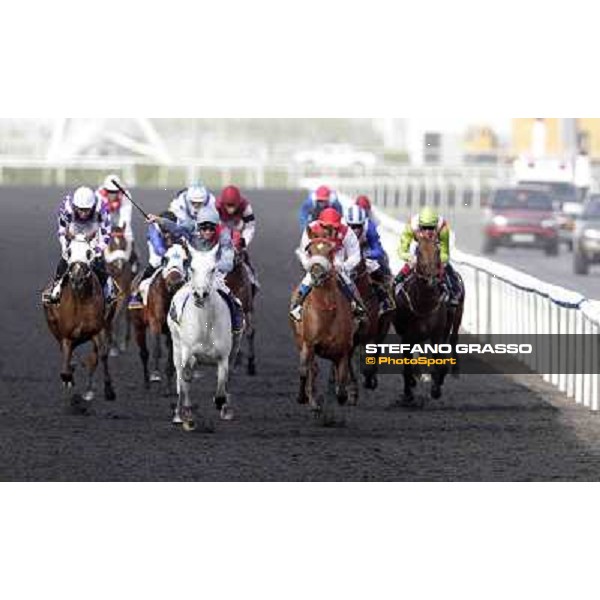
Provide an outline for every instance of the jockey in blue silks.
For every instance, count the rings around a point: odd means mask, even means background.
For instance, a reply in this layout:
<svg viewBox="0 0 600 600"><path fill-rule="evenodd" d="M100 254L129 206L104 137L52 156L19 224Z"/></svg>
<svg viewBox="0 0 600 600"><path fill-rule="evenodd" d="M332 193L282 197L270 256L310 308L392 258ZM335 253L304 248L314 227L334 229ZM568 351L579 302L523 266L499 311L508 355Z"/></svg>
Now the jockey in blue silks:
<svg viewBox="0 0 600 600"><path fill-rule="evenodd" d="M342 217L343 213L343 209L336 192L325 186L321 186L315 191L311 192L300 208L300 212L299 216L301 229L304 232L307 226L318 219L322 211L327 208L334 208Z"/></svg>

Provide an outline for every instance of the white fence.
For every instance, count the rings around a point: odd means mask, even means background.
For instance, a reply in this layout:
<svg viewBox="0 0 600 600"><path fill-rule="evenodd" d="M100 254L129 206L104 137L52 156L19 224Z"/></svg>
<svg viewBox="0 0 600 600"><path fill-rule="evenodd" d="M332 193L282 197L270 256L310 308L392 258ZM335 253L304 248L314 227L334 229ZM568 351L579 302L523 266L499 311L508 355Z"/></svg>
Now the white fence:
<svg viewBox="0 0 600 600"><path fill-rule="evenodd" d="M494 334L532 335L539 334L561 334L550 339L551 345L549 352L557 373L540 373L541 364L526 363L530 368L578 403L595 411L600 410L600 360L596 344L587 344L582 334L600 336L600 302L588 300L579 294L544 282L510 267L453 249L453 263L464 278L467 293L463 326L466 332L479 335ZM397 248L403 224L381 212L377 211L382 231L382 240L395 270L400 267ZM569 364L585 364L591 374L584 375L559 374ZM581 341L577 341L576 335L581 335ZM571 334L575 337L565 337Z"/></svg>

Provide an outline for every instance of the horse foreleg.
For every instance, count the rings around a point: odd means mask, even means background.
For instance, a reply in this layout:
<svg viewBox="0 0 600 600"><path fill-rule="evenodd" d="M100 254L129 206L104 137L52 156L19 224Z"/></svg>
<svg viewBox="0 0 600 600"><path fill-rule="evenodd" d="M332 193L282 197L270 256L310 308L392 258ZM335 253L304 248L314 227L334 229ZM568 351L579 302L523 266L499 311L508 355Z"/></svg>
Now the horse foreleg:
<svg viewBox="0 0 600 600"><path fill-rule="evenodd" d="M139 349L139 354L143 369L143 375L145 388L149 389L149 372L148 367L149 353L147 345L146 332L146 324L142 318L136 315L135 319L133 321L136 342Z"/></svg>
<svg viewBox="0 0 600 600"><path fill-rule="evenodd" d="M106 401L115 401L116 396L112 383L109 367L108 356L109 358L109 349L108 340L105 333L98 336L99 341L98 345L100 353L100 358L103 366L104 384L104 396Z"/></svg>
<svg viewBox="0 0 600 600"><path fill-rule="evenodd" d="M349 357L346 355L339 360L336 364L335 375L336 373L336 396L339 404L343 406L348 402L348 385L349 373L351 368L349 362Z"/></svg>
<svg viewBox="0 0 600 600"><path fill-rule="evenodd" d="M297 402L301 404L306 404L309 400L307 388L309 374L312 369L311 353L308 345L304 344L301 350L300 355L299 373L300 381L298 397L297 398Z"/></svg>
<svg viewBox="0 0 600 600"><path fill-rule="evenodd" d="M89 403L93 400L95 395L94 390L94 378L98 363L98 355L99 351L97 338L92 338L92 349L90 353L86 358L86 365L88 369L88 374L86 391L83 395L83 399Z"/></svg>
<svg viewBox="0 0 600 600"><path fill-rule="evenodd" d="M151 334L152 338L152 349L153 365L153 369L150 375L150 383L160 382L162 380L160 368L160 363L162 355L161 335L162 335L160 331L156 332L153 330Z"/></svg>
<svg viewBox="0 0 600 600"><path fill-rule="evenodd" d="M255 333L254 316L253 312L246 313L246 330L245 335L246 335L248 351L247 374L251 376L256 375L255 354L255 348L254 343Z"/></svg>
<svg viewBox="0 0 600 600"><path fill-rule="evenodd" d="M166 394L171 396L173 385L173 379L176 373L174 361L173 342L170 333L166 333L167 355L167 362L165 372L167 380L166 387Z"/></svg>
<svg viewBox="0 0 600 600"><path fill-rule="evenodd" d="M190 396L190 387L193 376L193 357L189 354L185 348L181 348L180 355L180 364L175 366L178 370L179 392L178 408L179 410L179 421L174 418L173 423L180 422L186 431L192 431L197 427L193 417L193 413Z"/></svg>
<svg viewBox="0 0 600 600"><path fill-rule="evenodd" d="M234 413L230 397L227 391L227 387L229 374L229 360L228 357L219 362L217 369L217 388L214 402L216 407L220 412L220 418L223 420L232 420L234 416Z"/></svg>
<svg viewBox="0 0 600 600"><path fill-rule="evenodd" d="M63 339L61 343L62 359L61 371L60 376L64 386L66 389L70 389L74 386L73 371L71 363L73 348L71 340Z"/></svg>
<svg viewBox="0 0 600 600"><path fill-rule="evenodd" d="M348 388L349 390L349 404L355 407L358 403L359 395L359 387L358 385L357 374L354 363L354 354L348 359L349 382Z"/></svg>

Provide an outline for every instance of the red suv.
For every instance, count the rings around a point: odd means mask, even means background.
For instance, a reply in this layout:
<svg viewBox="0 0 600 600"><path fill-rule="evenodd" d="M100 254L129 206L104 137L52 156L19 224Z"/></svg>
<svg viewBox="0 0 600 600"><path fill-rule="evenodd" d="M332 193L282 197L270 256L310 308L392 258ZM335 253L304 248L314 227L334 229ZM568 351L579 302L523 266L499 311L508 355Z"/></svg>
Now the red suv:
<svg viewBox="0 0 600 600"><path fill-rule="evenodd" d="M546 189L529 186L521 186L514 188L504 188L496 190L492 197L484 229L484 236L483 253L492 255L499 246L518 247L532 247L544 249L547 255L554 256L559 253L559 226L554 216L553 199Z"/></svg>

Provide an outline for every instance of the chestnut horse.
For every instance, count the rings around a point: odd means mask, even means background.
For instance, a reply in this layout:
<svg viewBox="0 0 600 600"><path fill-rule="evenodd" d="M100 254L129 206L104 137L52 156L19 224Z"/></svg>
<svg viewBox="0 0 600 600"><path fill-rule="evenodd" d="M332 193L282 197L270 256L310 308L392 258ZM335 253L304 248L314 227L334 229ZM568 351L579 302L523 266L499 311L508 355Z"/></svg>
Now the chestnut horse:
<svg viewBox="0 0 600 600"><path fill-rule="evenodd" d="M118 295L114 317L109 332L110 356L117 356L119 352L123 352L127 349L130 339L131 324L129 311L127 309L127 303L130 293L133 276L130 258L130 250L128 242L124 235L124 229L120 227L114 227L111 232L111 238L105 256L108 273L113 279L118 289Z"/></svg>
<svg viewBox="0 0 600 600"><path fill-rule="evenodd" d="M165 373L167 380L166 392L170 393L173 388L175 369L173 362L173 351L171 335L167 323L167 316L173 296L185 282L185 269L184 264L187 254L181 245L173 245L167 251L165 255L166 264L154 275L148 288L147 299L143 308L131 311L131 318L143 368L143 376L146 389L150 388L150 383L160 383L162 379L160 366L162 355L161 339L164 334L167 344L168 355ZM149 327L152 341L153 355L153 369L150 374L148 367L149 355L147 343L146 332Z"/></svg>
<svg viewBox="0 0 600 600"><path fill-rule="evenodd" d="M415 267L402 286L396 290L395 328L403 343L411 345L426 343L435 344L456 343L462 319L464 296L464 286L461 303L457 308L449 308L447 295L440 276L441 266L439 245L436 239L427 234L418 236ZM408 405L415 404L413 388L417 385L413 367L409 365L404 365L404 403ZM437 399L442 396L442 388L448 369L446 365L434 367L432 374L431 398ZM448 356L433 356L433 358L448 358ZM406 354L404 358L412 358Z"/></svg>
<svg viewBox="0 0 600 600"><path fill-rule="evenodd" d="M367 317L361 324L354 338L355 353L359 346L370 343L383 343L385 337L388 333L394 319L394 315L392 311L380 316L380 300L374 288L373 281L367 268L367 264L363 257L356 270L354 280L367 311ZM362 371L364 378L364 388L374 390L378 388L377 366L363 366ZM351 392L351 403L358 400L358 386L353 386ZM354 383L356 378L353 362L351 360L351 377Z"/></svg>
<svg viewBox="0 0 600 600"><path fill-rule="evenodd" d="M113 401L116 397L112 384L108 363L108 332L114 311L114 305L107 310L101 285L96 274L92 271L93 253L89 239L82 235L77 235L70 241L67 251L67 261L68 267L58 304L44 305L44 310L49 329L58 342L62 353L62 364L60 376L68 399L74 406L75 398L71 393L74 386L72 356L75 348L90 341L93 348L86 361L88 372L87 386L83 398L87 403L94 398L94 377L100 356L104 372L104 395L106 400Z"/></svg>
<svg viewBox="0 0 600 600"><path fill-rule="evenodd" d="M316 238L311 240L307 249L308 255L307 270L313 280L313 288L304 303L303 316L300 322L291 321L300 355L300 382L298 402L302 404L308 403L312 411L319 416L323 411L323 402L316 396L317 357L327 359L333 363L335 374L335 391L339 405L345 405L348 399L349 363L353 350L354 320L350 304L340 289L334 264L335 243L328 239Z"/></svg>
<svg viewBox="0 0 600 600"><path fill-rule="evenodd" d="M245 249L236 250L233 270L226 276L226 283L232 292L241 302L245 320L245 336L247 340L248 351L247 374L253 377L256 373L254 340L255 334L254 307L255 291L247 271L247 267L245 263ZM236 359L237 364L243 359L241 350Z"/></svg>

